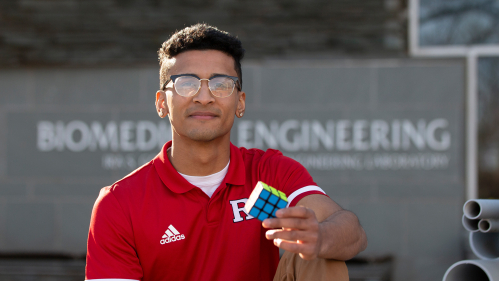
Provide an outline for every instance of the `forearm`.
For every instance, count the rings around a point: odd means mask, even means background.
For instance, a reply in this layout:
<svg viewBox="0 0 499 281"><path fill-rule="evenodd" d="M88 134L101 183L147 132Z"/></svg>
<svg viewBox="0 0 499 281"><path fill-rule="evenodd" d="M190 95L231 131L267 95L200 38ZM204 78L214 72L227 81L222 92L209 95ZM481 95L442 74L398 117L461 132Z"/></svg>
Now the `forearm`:
<svg viewBox="0 0 499 281"><path fill-rule="evenodd" d="M365 232L360 224L356 215L349 211L345 210L338 210L321 222L320 222L319 227L320 245L318 257L323 258L341 260L347 260L352 258L362 251L367 247L367 240Z"/></svg>

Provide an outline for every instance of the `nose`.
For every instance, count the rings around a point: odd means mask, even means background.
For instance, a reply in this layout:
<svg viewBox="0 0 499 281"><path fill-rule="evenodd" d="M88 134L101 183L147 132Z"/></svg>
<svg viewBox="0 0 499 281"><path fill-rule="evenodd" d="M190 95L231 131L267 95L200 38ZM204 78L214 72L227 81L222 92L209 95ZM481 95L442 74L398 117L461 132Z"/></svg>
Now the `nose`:
<svg viewBox="0 0 499 281"><path fill-rule="evenodd" d="M197 94L193 96L193 101L204 105L215 102L215 98L214 97L211 93L208 84L209 80L207 79L200 79L201 85L199 90Z"/></svg>

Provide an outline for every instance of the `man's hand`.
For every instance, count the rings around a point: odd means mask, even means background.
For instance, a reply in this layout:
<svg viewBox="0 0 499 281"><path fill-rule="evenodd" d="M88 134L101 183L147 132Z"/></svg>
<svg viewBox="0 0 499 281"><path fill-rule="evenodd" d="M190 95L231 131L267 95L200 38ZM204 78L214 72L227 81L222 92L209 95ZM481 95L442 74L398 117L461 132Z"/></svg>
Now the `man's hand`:
<svg viewBox="0 0 499 281"><path fill-rule="evenodd" d="M320 250L321 238L320 225L313 210L302 206L294 207L281 209L276 212L276 218L263 220L263 227L274 229L266 231L266 239L274 239L274 244L281 249L294 253L298 253L302 259L309 260L317 258Z"/></svg>
<svg viewBox="0 0 499 281"><path fill-rule="evenodd" d="M313 194L303 197L296 205L300 207L293 207L281 209L276 212L277 218L264 220L263 227L268 228L274 228L266 233L267 239L274 239L274 244L279 247L287 251L299 254L301 258L310 260L317 257L326 259L347 260L352 258L367 247L367 240L366 235L355 214L342 208L327 196L317 194Z"/></svg>

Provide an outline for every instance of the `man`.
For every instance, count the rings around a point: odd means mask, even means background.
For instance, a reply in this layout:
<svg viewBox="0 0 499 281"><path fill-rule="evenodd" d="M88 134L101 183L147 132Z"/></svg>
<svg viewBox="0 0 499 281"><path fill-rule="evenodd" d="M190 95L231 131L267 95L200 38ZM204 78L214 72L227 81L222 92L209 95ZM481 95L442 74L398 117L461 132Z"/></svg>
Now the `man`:
<svg viewBox="0 0 499 281"><path fill-rule="evenodd" d="M305 168L295 161L272 149L265 151L235 147L230 142L230 131L235 117L244 117L246 95L242 90L241 60L244 54L240 41L229 34L204 24L199 24L178 31L159 50L161 90L156 93L156 109L161 118L168 116L172 126L172 141L167 143L157 157L113 185L102 189L92 214L88 242L86 279L141 280L270 280L275 276L276 280L294 279L293 274L308 278L335 273L330 270L342 271L340 279L348 278L344 262L328 265L328 259L348 260L364 249L367 244L365 234L354 214L339 207L315 184ZM275 219L267 219L262 223L245 212L243 207L257 181L262 181L286 193L289 199L289 207L278 211ZM286 251L280 263L278 247Z"/></svg>

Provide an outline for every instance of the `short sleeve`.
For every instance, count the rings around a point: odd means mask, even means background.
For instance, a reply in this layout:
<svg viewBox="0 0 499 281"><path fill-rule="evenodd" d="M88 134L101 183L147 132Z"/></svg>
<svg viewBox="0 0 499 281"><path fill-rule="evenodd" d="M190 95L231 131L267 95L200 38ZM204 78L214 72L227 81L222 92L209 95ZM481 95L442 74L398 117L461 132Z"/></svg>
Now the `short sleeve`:
<svg viewBox="0 0 499 281"><path fill-rule="evenodd" d="M113 279L141 280L143 276L142 269L135 248L132 225L129 216L127 216L119 202L112 192L112 187L105 187L101 191L93 209L91 219L88 238L87 249L86 280Z"/></svg>
<svg viewBox="0 0 499 281"><path fill-rule="evenodd" d="M280 190L285 193L288 198L288 206L294 206L304 197L313 194L319 194L327 196L327 194L314 182L312 177L306 169L305 167L295 160L285 156L278 150L268 149L263 156L261 164L259 168L260 175L263 181Z"/></svg>

